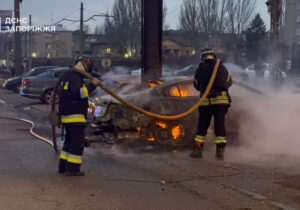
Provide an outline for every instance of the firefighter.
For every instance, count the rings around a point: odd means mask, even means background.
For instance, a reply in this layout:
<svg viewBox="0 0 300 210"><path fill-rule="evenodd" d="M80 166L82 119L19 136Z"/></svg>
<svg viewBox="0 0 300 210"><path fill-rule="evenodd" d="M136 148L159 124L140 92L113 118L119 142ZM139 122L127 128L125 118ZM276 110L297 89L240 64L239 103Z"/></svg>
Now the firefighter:
<svg viewBox="0 0 300 210"><path fill-rule="evenodd" d="M202 152L205 141L205 137L208 129L210 125L211 118L214 117L214 127L216 150L216 159L223 160L225 147L227 143L226 137L225 122L225 117L231 102L230 96L228 92L229 87L232 85L232 81L231 77L226 68L221 62L219 66L218 72L214 83L210 92L207 98L199 109L199 116L198 123L197 132L196 136L194 140L194 148L191 154L191 158L202 158ZM217 58L213 50L208 49L204 49L201 54L201 62L198 67L195 74L194 79L194 85L197 90L200 91L200 95L201 97L208 85L215 65Z"/></svg>
<svg viewBox="0 0 300 210"><path fill-rule="evenodd" d="M77 59L73 68L65 73L59 86L59 113L61 122L66 131L65 139L60 156L58 172L66 175L67 176L83 176L84 172L80 171L80 167L82 163L82 158L85 141L85 128L87 119L88 101L89 94L94 90L99 83L99 79L94 79L87 85L84 80L84 77L77 70L91 72L93 65L93 60L88 56L82 56Z"/></svg>

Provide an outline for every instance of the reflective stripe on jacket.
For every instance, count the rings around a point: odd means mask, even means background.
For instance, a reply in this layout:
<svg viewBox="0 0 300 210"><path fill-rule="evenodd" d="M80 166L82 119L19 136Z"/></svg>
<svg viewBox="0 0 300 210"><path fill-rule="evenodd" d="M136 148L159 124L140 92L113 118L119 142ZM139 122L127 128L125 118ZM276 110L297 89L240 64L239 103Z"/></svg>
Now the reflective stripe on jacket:
<svg viewBox="0 0 300 210"><path fill-rule="evenodd" d="M82 114L76 114L72 115L62 115L61 118L61 123L65 124L74 123L86 123L86 119L84 115Z"/></svg>
<svg viewBox="0 0 300 210"><path fill-rule="evenodd" d="M222 91L214 97L210 97L210 96L204 100L204 104L203 102L202 106L217 105L230 105L231 101L230 97L229 96L228 92L224 91Z"/></svg>

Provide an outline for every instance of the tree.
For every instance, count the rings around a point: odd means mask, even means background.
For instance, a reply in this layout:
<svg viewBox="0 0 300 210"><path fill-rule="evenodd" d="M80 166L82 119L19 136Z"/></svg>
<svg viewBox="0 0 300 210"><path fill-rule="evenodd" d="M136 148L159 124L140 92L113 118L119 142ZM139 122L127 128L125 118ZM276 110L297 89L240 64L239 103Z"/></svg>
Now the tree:
<svg viewBox="0 0 300 210"><path fill-rule="evenodd" d="M264 44L266 33L266 26L264 22L259 14L256 14L255 18L251 21L250 25L247 29L245 33L246 33L246 46L248 58L250 61L254 61L259 57L263 57L267 49L266 44Z"/></svg>
<svg viewBox="0 0 300 210"><path fill-rule="evenodd" d="M104 33L104 29L105 30L103 25L97 25L95 28L94 34L96 34L100 35Z"/></svg>
<svg viewBox="0 0 300 210"><path fill-rule="evenodd" d="M163 10L163 30L168 30L169 26L166 22L166 16L168 12L168 9L164 3Z"/></svg>
<svg viewBox="0 0 300 210"><path fill-rule="evenodd" d="M126 53L129 55L134 56L139 54L141 46L140 42L141 40L141 0L115 0L113 5L112 12L113 20L106 16L104 26L106 34L113 46L118 49L120 53Z"/></svg>
<svg viewBox="0 0 300 210"><path fill-rule="evenodd" d="M238 38L242 33L246 29L251 18L253 14L253 12L256 6L256 0L227 0L227 8L229 28L230 32L234 35L237 35Z"/></svg>
<svg viewBox="0 0 300 210"><path fill-rule="evenodd" d="M218 45L218 40L221 34L223 34L226 28L227 16L226 5L227 7L227 0L221 0L223 1L215 0L185 0L181 8L179 17L180 25L181 30L186 31L189 36L189 38L193 40L194 46L197 48L199 44L199 35L202 34L206 39L210 38L214 38L216 41L215 45Z"/></svg>
<svg viewBox="0 0 300 210"><path fill-rule="evenodd" d="M197 7L197 0L184 0L180 10L179 20L180 24L180 29L186 32L187 36L192 40L193 46L193 47L197 49L199 44L199 34L200 30L199 25L199 15Z"/></svg>

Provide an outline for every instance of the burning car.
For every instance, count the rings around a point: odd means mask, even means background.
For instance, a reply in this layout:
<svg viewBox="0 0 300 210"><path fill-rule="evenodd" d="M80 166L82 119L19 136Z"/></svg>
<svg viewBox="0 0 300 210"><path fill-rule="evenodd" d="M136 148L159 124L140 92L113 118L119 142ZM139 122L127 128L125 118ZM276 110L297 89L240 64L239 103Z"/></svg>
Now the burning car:
<svg viewBox="0 0 300 210"><path fill-rule="evenodd" d="M195 135L197 126L198 112L195 112L191 115L179 120L173 121L166 121L158 120L137 112L125 106L109 95L96 96L92 99L97 127L105 139L108 136L116 141L139 139L152 142L157 142L161 144L170 144L174 145L191 143ZM123 88L116 89L116 93L124 98L148 111L164 115L175 115L184 112L193 106L199 99L199 92L193 87L193 77L180 76L182 77L171 77L145 83L139 83L135 77L133 84L130 80L124 84L120 84ZM232 107L227 116L227 129L229 139L236 139L239 131L239 122L246 116L244 100L241 98L246 94L250 94L246 90L233 86L230 91L233 101Z"/></svg>

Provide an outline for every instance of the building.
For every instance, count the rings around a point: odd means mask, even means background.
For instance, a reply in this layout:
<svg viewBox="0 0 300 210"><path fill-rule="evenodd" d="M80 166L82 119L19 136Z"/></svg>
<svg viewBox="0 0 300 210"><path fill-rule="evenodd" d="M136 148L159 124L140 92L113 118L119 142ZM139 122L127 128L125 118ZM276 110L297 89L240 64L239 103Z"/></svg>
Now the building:
<svg viewBox="0 0 300 210"><path fill-rule="evenodd" d="M84 41L85 39L83 54L92 56L93 57L102 57L106 55L107 54L112 54L112 50L109 45L109 44L105 35L101 34L85 34L84 37ZM73 45L72 50L73 57L75 57L79 55L80 38L80 34L79 30L77 30L73 32L73 37L72 41Z"/></svg>
<svg viewBox="0 0 300 210"><path fill-rule="evenodd" d="M33 32L32 35L32 57L37 58L71 58L72 56L72 45L73 47L72 38L73 34L72 31L65 28L61 25L57 25L56 28L55 32ZM27 37L27 43L29 42Z"/></svg>
<svg viewBox="0 0 300 210"><path fill-rule="evenodd" d="M284 13L283 20L282 37L282 41L290 46L296 45L294 44L300 45L300 0L285 0L284 3Z"/></svg>
<svg viewBox="0 0 300 210"><path fill-rule="evenodd" d="M13 34L11 33L0 33L0 68L4 66L7 67L13 64L11 63L13 62L9 62L13 60Z"/></svg>
<svg viewBox="0 0 300 210"><path fill-rule="evenodd" d="M185 35L183 31L177 30L167 30L169 31L164 31L163 36L162 45L163 55L166 56L176 56L174 57L188 56L195 55L196 51L196 50L193 46L193 44L190 39L188 39Z"/></svg>

